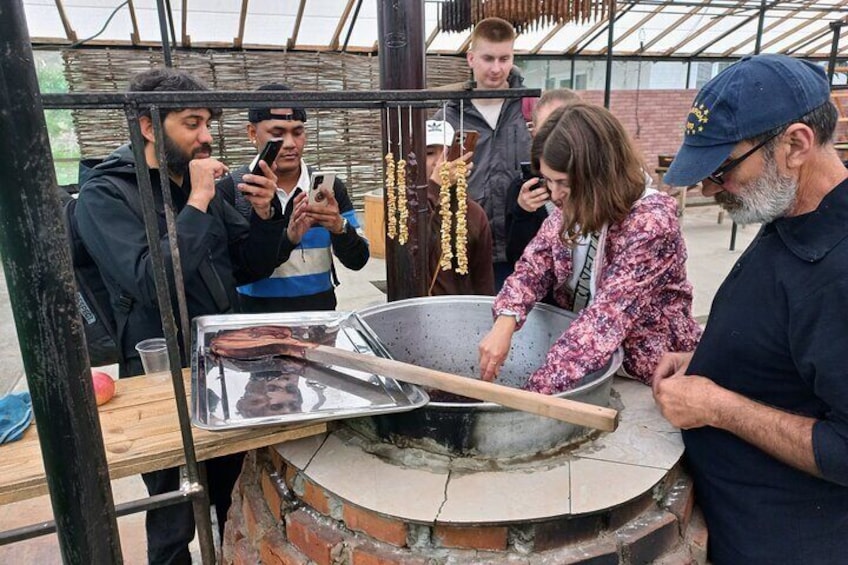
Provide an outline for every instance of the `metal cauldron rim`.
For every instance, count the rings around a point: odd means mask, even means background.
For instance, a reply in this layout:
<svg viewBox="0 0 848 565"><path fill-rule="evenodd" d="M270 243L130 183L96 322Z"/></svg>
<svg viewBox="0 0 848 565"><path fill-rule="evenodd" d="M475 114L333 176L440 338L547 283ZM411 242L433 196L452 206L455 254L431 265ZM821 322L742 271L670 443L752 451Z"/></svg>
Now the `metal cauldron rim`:
<svg viewBox="0 0 848 565"><path fill-rule="evenodd" d="M422 297L399 300L376 305L356 310L356 313L367 327L367 321L361 318L375 312L383 313L402 308L407 305L418 305L432 303L444 304L469 303L477 303L484 301L494 303L495 296L469 295L449 295L445 296ZM605 366L605 373L585 384L552 396L566 398L590 391L605 384L614 377L616 372L623 362L623 351L620 346L613 354ZM491 402L444 402L430 401L426 407L449 411L465 411L471 408L477 411L511 411L513 410ZM555 313L564 312L573 315L571 312L542 303L538 303L532 308Z"/></svg>

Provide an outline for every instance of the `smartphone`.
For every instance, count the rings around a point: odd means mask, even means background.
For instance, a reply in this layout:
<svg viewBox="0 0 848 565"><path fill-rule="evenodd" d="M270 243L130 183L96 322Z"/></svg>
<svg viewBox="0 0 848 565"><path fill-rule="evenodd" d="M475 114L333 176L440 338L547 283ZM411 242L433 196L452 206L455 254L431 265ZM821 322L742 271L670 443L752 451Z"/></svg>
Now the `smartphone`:
<svg viewBox="0 0 848 565"><path fill-rule="evenodd" d="M322 205L327 203L327 195L333 193L333 186L335 182L336 173L328 172L324 172L314 171L311 176L308 201L310 205Z"/></svg>
<svg viewBox="0 0 848 565"><path fill-rule="evenodd" d="M538 178L539 180L537 184L533 189L541 188L545 188L548 194L549 199L550 197L550 191L547 187L544 179L537 175L533 171L531 162L521 162L520 167L522 180L522 184L534 178Z"/></svg>
<svg viewBox="0 0 848 565"><path fill-rule="evenodd" d="M452 161L457 159L466 153L475 149L477 141L479 137L479 133L474 130L465 130L464 132L456 131L452 144L448 152L447 161Z"/></svg>
<svg viewBox="0 0 848 565"><path fill-rule="evenodd" d="M532 170L532 162L521 162L520 165L522 180L525 182L535 177Z"/></svg>
<svg viewBox="0 0 848 565"><path fill-rule="evenodd" d="M255 157L251 163L249 169L251 174L265 176L260 167L259 162L264 160L270 167L273 164L280 150L283 143L283 138L273 138L268 140L262 150Z"/></svg>

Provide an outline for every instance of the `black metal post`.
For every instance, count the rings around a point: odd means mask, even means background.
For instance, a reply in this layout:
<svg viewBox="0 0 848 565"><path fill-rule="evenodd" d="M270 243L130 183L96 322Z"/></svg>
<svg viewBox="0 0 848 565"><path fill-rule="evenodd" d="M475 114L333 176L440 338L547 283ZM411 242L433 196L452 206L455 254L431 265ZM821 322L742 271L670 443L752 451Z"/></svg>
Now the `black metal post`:
<svg viewBox="0 0 848 565"><path fill-rule="evenodd" d="M173 16L173 12L171 4L171 0L165 0L167 13L168 24L170 35L171 40L171 44L176 47L177 43L174 24Z"/></svg>
<svg viewBox="0 0 848 565"><path fill-rule="evenodd" d="M397 240L386 239L388 301L425 295L427 290L427 246L426 229L427 206L426 197L426 149L424 135L425 111L419 110L403 113L400 106L386 106L384 121L384 154L393 151L397 158L408 159L410 148L419 164L415 169L415 178L410 178L407 191L409 207L409 240L405 246L399 246ZM381 89L424 89L425 84L424 0L410 0L402 3L395 0L378 0L378 28ZM389 136L398 147L390 147L386 141Z"/></svg>
<svg viewBox="0 0 848 565"><path fill-rule="evenodd" d="M832 86L837 59L841 29L845 22L842 20L830 22L830 27L833 33L833 36L829 58L828 69L828 81Z"/></svg>
<svg viewBox="0 0 848 565"><path fill-rule="evenodd" d="M164 62L166 67L172 67L171 47L169 37L167 18L167 12L164 0L157 0L157 8L163 54Z"/></svg>
<svg viewBox="0 0 848 565"><path fill-rule="evenodd" d="M192 499L203 564L211 564L215 562L211 525L208 492L200 486L200 473L196 457L182 374L177 329L170 294L163 254L159 244L158 221L149 169L144 166L137 166L136 171L149 251L153 265L154 279L164 336L167 344L170 368L181 435L186 461L186 468L191 488L200 490ZM131 105L125 109L129 128L131 143L136 163L147 163L144 151L145 143L139 122L138 108ZM162 137L161 124L155 127L159 130L156 137Z"/></svg>
<svg viewBox="0 0 848 565"><path fill-rule="evenodd" d="M616 6L616 0L611 0L609 8L608 43L607 47L606 62L605 90L604 95L604 108L610 109L611 85L613 61L614 29Z"/></svg>
<svg viewBox="0 0 848 565"><path fill-rule="evenodd" d="M351 22L346 35L341 51L346 52L351 35L354 27L357 21L358 17L363 1L364 0L358 0L356 7L352 16Z"/></svg>
<svg viewBox="0 0 848 565"><path fill-rule="evenodd" d="M687 69L686 76L685 89L689 89L690 88L691 78L692 60L690 58L687 63Z"/></svg>
<svg viewBox="0 0 848 565"><path fill-rule="evenodd" d="M575 71L576 61L573 55L570 62L570 84L572 90L576 90L575 79L576 78ZM550 65L550 61L548 61L548 65ZM544 87L547 88L547 83Z"/></svg>
<svg viewBox="0 0 848 565"><path fill-rule="evenodd" d="M764 21L765 15L767 8L767 4L766 0L761 0L760 11L759 9L758 20L757 33L755 43L755 48L754 53L758 55L761 49L762 37L764 25Z"/></svg>
<svg viewBox="0 0 848 565"><path fill-rule="evenodd" d="M68 246L61 220L62 214L22 1L8 0L0 11L0 76L5 77L0 93L0 238L3 263L34 412L63 562L67 564L122 563L118 530L90 372L74 290Z"/></svg>

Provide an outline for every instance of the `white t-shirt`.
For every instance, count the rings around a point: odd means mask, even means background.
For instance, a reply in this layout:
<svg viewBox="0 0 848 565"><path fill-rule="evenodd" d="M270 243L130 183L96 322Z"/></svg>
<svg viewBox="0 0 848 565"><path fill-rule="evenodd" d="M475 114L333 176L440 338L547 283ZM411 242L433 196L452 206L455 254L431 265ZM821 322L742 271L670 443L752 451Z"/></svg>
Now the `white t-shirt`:
<svg viewBox="0 0 848 565"><path fill-rule="evenodd" d="M296 184L289 193L277 186L277 196L281 204L283 212L284 210L285 212L287 204L296 188L300 188L301 191L308 194L310 187L310 176L305 161L301 160L300 169L301 167L301 174Z"/></svg>
<svg viewBox="0 0 848 565"><path fill-rule="evenodd" d="M492 129L496 129L499 117L504 101L503 99L484 99L480 100L472 100L472 102Z"/></svg>

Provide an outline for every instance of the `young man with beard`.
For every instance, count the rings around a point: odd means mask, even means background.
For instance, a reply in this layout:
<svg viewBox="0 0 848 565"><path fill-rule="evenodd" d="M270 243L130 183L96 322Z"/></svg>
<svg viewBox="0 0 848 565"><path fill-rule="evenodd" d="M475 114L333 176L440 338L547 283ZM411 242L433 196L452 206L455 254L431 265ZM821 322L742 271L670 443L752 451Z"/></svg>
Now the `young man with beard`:
<svg viewBox="0 0 848 565"><path fill-rule="evenodd" d="M280 261L284 261L303 234L302 205L286 231L280 207L274 197L276 177L266 164L263 168L264 176L250 175L243 187L252 209L248 220L215 192L215 179L226 172L226 166L212 157L209 121L219 113L211 108L162 108L162 120L171 194L176 211L176 225L189 317L237 311L236 286L267 276ZM74 212L80 237L100 271L111 297L124 359L120 366L121 377L144 373L134 345L145 339L163 336L152 265L137 186L136 169L138 165L149 167L157 211L160 249L169 264L171 255L160 188L159 165L150 113L144 113L138 118L145 141L145 164L137 164L130 145L121 146L97 166L81 175L81 192ZM149 563L192 563L187 544L194 538L194 522L191 504L186 503L148 511L146 519ZM222 533L232 488L241 468L241 454L207 461L209 496L216 509L220 529ZM209 88L187 73L170 69L154 69L137 74L128 85L131 92L205 91ZM180 489L179 469L173 468L142 475L151 495Z"/></svg>
<svg viewBox="0 0 848 565"><path fill-rule="evenodd" d="M461 121L464 129L480 132L474 152L474 173L468 177L468 195L485 210L491 226L493 239L493 263L496 291L513 269L506 256L506 243L505 212L507 204L507 193L514 180L520 176L520 163L529 160L531 138L522 109L522 99L500 99L476 99L462 104L458 101L449 101L443 116L440 110L434 119L448 121L455 130L459 130ZM503 90L523 87L523 79L518 69L513 66L515 31L507 21L494 17L481 20L474 28L467 57L478 90Z"/></svg>
<svg viewBox="0 0 848 565"><path fill-rule="evenodd" d="M316 310L335 310L337 303L334 286L338 284L333 263L334 254L347 269L358 270L364 267L370 257L368 241L357 232L359 225L344 183L336 177L331 194L327 192L325 201L308 205L303 209L307 229L297 250L288 261L280 263L269 277L238 288L243 310L247 312L286 312ZM283 143L274 162L276 198L284 211L284 221L288 222L298 198L310 192L310 179L314 169L308 167L302 156L306 140L306 111L300 107L295 106L283 108L256 108L248 111L247 136L259 153L269 139L282 137ZM245 216L250 214L251 204L235 186L242 185L248 171L248 165L244 165L221 180L217 187ZM260 87L261 91L289 91L289 86L271 83Z"/></svg>
<svg viewBox="0 0 848 565"><path fill-rule="evenodd" d="M684 141L665 178L671 185L686 186L703 180L705 194L714 195L736 222L764 224L717 292L703 337L694 352L669 354L661 361L654 376L654 397L667 420L681 427L697 496L709 529L709 558L716 564L828 564L844 561L848 526L848 372L845 361L848 338L848 174L832 144L838 114L830 99L829 83L821 66L775 54L745 57L710 81L698 94L687 120Z"/></svg>

